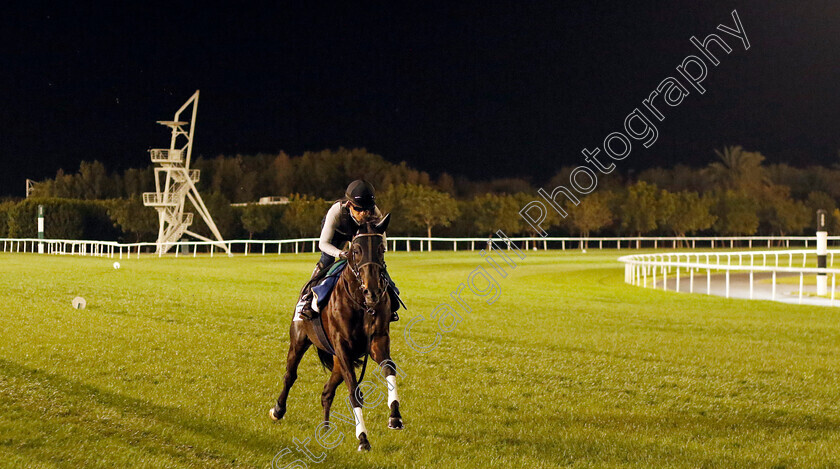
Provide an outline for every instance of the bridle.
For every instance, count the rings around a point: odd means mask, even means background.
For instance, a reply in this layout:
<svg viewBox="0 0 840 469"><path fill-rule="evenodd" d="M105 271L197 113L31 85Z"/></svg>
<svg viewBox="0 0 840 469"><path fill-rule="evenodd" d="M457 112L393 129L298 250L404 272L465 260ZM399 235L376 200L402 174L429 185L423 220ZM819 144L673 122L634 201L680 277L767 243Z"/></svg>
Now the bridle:
<svg viewBox="0 0 840 469"><path fill-rule="evenodd" d="M351 241L351 246L350 255L347 260L348 266L356 279L360 293L364 296L364 283L361 277L361 268L369 264L373 264L380 267L379 282L380 287L385 281L385 266L384 261L381 262L374 259L373 244L373 238L377 237L384 240L384 235L377 233L356 234ZM379 296L372 301L373 306L366 305L364 301L360 302L355 299L353 294L349 295L351 300L368 314L375 315L374 307L380 303L387 293L385 288L380 288ZM356 259L356 254L352 247L355 245L361 245L361 242L367 242L367 249L361 249L362 255L360 259ZM358 238L366 238L361 240Z"/></svg>
<svg viewBox="0 0 840 469"><path fill-rule="evenodd" d="M373 264L380 267L380 274L379 279L380 287L385 280L385 268L384 261L380 262L374 260L373 243L373 237L378 237L384 241L384 235L376 233L364 233L355 235L351 241L350 255L347 260L348 266L355 278L359 286L359 291L364 299L364 289L360 269L366 265ZM348 290L350 300L358 307L364 310L366 314L375 315L375 311L374 306L378 305L387 294L386 288L380 288L380 296L373 301L373 306L366 305L364 301L360 302L356 300L353 294ZM374 332L372 330L367 338L367 346L361 373L357 383L361 383L364 378L372 338ZM367 249L361 249L362 255L361 259L357 259L353 246L362 244L357 242L360 238L367 238L362 240L367 242Z"/></svg>

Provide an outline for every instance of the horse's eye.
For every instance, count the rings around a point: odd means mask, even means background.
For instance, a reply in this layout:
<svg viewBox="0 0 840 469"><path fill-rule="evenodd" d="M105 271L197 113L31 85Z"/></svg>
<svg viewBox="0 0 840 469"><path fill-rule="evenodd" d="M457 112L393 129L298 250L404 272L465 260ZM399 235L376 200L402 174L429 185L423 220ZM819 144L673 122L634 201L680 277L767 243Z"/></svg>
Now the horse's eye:
<svg viewBox="0 0 840 469"><path fill-rule="evenodd" d="M380 256L383 256L385 252L385 247L384 245L380 245L378 251Z"/></svg>
<svg viewBox="0 0 840 469"><path fill-rule="evenodd" d="M353 248L353 253L358 256L359 255L361 255L361 249L358 245L354 245Z"/></svg>

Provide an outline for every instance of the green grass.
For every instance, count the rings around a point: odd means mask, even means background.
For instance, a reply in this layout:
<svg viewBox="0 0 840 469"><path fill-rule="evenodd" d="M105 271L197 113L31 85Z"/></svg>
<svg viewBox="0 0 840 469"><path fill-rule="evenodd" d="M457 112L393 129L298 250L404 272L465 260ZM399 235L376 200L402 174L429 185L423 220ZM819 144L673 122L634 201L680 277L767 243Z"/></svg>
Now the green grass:
<svg viewBox="0 0 840 469"><path fill-rule="evenodd" d="M791 285L800 285L800 275L792 275L783 277L779 276L776 280L776 284ZM828 293L824 295L819 295L814 292L803 292L803 296L825 298L832 298L830 293L832 276L828 274L827 279ZM812 275L804 275L802 278L802 286L817 286L817 278L816 273ZM759 279L757 283L771 284L772 280L771 278ZM798 294L793 292L790 294ZM834 296L838 296L836 292Z"/></svg>
<svg viewBox="0 0 840 469"><path fill-rule="evenodd" d="M799 285L800 281L800 275L791 275L783 277L781 276L777 277L776 284ZM817 278L816 274L807 275L807 274L802 277L803 285L810 286L817 286ZM758 280L761 283L765 283L769 284L772 283L772 278ZM828 275L828 284L830 288L831 276L832 275Z"/></svg>
<svg viewBox="0 0 840 469"><path fill-rule="evenodd" d="M389 253L388 264L410 309L392 327L392 356L406 373L399 381L405 431L388 431L385 406L365 411L372 452L357 454L351 427L340 427L347 439L310 468L635 467L835 467L840 464L840 317L835 309L662 292L623 284L623 268L615 259L634 250L532 253L501 282L501 297L491 306L466 292L463 296L474 310L429 353L420 354L407 345L402 332L413 315L428 315L483 259L476 253ZM274 455L297 439L311 438L321 416L320 395L326 377L312 351L304 358L284 421L272 423L266 413L279 393L293 300L317 258L312 254L276 256L122 260L118 271L109 259L0 254L0 467L268 467ZM416 325L413 338L422 344L433 340L432 320ZM87 309L72 310L71 301L77 294L87 299ZM340 387L336 402L346 397L346 387Z"/></svg>

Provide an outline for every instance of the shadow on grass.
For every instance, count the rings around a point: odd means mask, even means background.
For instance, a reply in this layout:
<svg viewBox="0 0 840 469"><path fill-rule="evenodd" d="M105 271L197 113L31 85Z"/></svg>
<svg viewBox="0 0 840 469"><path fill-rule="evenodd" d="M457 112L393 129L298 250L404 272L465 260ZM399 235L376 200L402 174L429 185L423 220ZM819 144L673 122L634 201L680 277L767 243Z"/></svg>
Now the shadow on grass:
<svg viewBox="0 0 840 469"><path fill-rule="evenodd" d="M269 454L290 443L273 439L264 434L213 421L175 407L157 405L147 401L104 390L48 372L31 368L0 358L0 376L23 381L27 389L11 389L4 393L5 407L17 407L18 412L23 411L27 420L34 422L58 419L49 424L47 434L62 428L62 419L69 425L78 425L96 435L107 438L117 438L129 446L154 455L165 455L188 465L199 463L227 467L238 467L244 464L235 460L240 455L228 453L235 447L252 454ZM56 454L56 447L41 453L37 442L20 442L33 458L50 461L49 453ZM130 418L123 420L103 419L95 406L107 407ZM199 448L178 438L187 432L210 439ZM51 402L65 403L76 411L45 415ZM29 402L26 396L32 394L34 390L44 398L39 402ZM56 441L44 437L44 445L54 445ZM189 438L191 443L205 438ZM195 406L200 409L201 405L198 399ZM74 446L68 443L68 451Z"/></svg>

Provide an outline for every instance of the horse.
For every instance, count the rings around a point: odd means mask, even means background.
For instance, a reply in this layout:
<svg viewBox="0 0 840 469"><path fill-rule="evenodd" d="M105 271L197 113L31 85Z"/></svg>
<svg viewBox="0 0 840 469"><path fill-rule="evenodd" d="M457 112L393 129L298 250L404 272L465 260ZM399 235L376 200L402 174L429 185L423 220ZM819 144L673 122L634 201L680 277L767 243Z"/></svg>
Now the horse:
<svg viewBox="0 0 840 469"><path fill-rule="evenodd" d="M337 388L342 382L346 382L355 419L356 435L359 442L358 451L369 451L370 447L362 412L363 397L354 369L362 363L361 357L365 356L365 367L368 354L380 367L388 388L389 428L398 430L403 428L396 385L396 368L390 356L390 336L391 298L387 291L388 285L385 274L384 254L385 248L384 233L391 218L389 214L378 220L364 222L357 235L352 238L346 266L337 282L329 300L320 317L328 344L323 344L311 320L292 321L290 328L290 342L282 391L274 407L269 410L270 417L276 421L282 419L286 412L286 404L289 392L297 377L298 366L305 352L314 344L324 368L331 373L321 395L325 424L329 425L330 410ZM331 346L335 355L329 353Z"/></svg>

